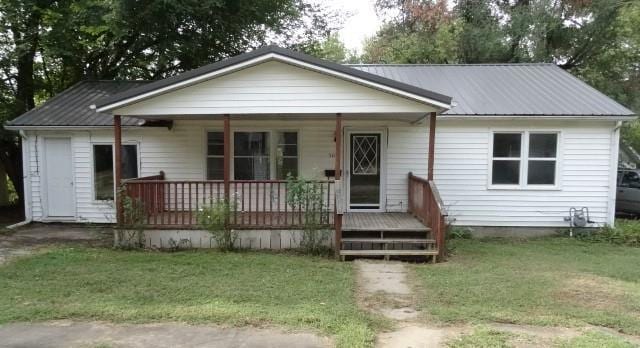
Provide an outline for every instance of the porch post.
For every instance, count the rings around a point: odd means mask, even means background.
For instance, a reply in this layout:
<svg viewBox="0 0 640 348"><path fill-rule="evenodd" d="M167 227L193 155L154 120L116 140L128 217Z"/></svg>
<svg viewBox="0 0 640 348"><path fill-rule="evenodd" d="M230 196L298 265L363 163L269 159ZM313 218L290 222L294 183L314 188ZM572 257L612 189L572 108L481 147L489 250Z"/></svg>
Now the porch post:
<svg viewBox="0 0 640 348"><path fill-rule="evenodd" d="M337 112L336 117L335 140L335 179L337 185L341 179L341 165L342 143L342 114ZM344 197L336 197L336 205L334 209L335 239L335 249L336 255L338 257L341 249L342 229L342 213L344 212L338 210L338 200L342 200ZM335 188L337 193L343 194L343 190Z"/></svg>
<svg viewBox="0 0 640 348"><path fill-rule="evenodd" d="M230 115L225 113L224 118L224 154L223 167L224 175L223 173L224 187L224 197L226 202L228 203L230 198L230 147Z"/></svg>
<svg viewBox="0 0 640 348"><path fill-rule="evenodd" d="M121 131L121 115L114 115L114 148L115 166L114 170L116 193L115 201L116 205L116 220L118 224L123 224L123 218L122 199L120 189L122 174L121 146L122 142Z"/></svg>
<svg viewBox="0 0 640 348"><path fill-rule="evenodd" d="M436 118L436 112L431 112L429 119L429 138L428 161L428 180L432 182L434 175L434 166L435 144Z"/></svg>

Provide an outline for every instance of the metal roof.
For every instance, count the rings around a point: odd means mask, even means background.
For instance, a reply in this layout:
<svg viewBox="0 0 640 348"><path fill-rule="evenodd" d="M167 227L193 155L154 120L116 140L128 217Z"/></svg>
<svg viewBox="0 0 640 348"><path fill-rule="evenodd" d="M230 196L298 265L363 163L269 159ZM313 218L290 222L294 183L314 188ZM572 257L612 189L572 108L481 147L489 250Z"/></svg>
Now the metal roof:
<svg viewBox="0 0 640 348"><path fill-rule="evenodd" d="M56 126L60 127L67 126L85 126L90 127L113 126L113 116L108 113L98 113L90 107L95 101L148 83L144 81L92 81L80 81L47 101L41 105L27 112L6 124L10 126ZM123 126L138 126L139 120L131 117L122 117Z"/></svg>
<svg viewBox="0 0 640 348"><path fill-rule="evenodd" d="M396 86L407 86L436 95L448 95L453 96L451 109L444 115L485 116L631 116L635 113L553 64L491 64L469 65L358 65L341 66L333 63L328 63L303 54L304 59L316 64L322 63L340 71L347 69L356 75L364 74L373 76L377 81L395 81ZM11 127L40 126L49 127L89 127L112 126L112 116L107 113L98 113L89 107L99 102L105 105L128 95L133 95L168 84L173 81L200 73L200 68L171 78L154 82L136 81L81 81L32 110L7 123ZM137 126L140 120L130 117L123 117L123 126ZM223 61L226 65L234 63L242 55ZM283 50L298 59L301 54L287 50ZM280 52L284 49L270 47L269 52Z"/></svg>
<svg viewBox="0 0 640 348"><path fill-rule="evenodd" d="M343 74L369 82L388 87L449 105L451 101L451 96L438 93L419 86L405 83L401 81L388 78L379 74L372 74L362 70L352 68L347 65L338 64L295 51L271 45L219 61L172 77L160 80L105 98L96 102L96 108L100 109L141 95L169 87L229 67L249 61L256 58L273 54Z"/></svg>
<svg viewBox="0 0 640 348"><path fill-rule="evenodd" d="M478 64L444 65L349 65L357 69L451 96L453 97L452 108L442 114L449 115L549 116L559 115L568 116L634 116L633 112L554 64L533 63L535 64Z"/></svg>

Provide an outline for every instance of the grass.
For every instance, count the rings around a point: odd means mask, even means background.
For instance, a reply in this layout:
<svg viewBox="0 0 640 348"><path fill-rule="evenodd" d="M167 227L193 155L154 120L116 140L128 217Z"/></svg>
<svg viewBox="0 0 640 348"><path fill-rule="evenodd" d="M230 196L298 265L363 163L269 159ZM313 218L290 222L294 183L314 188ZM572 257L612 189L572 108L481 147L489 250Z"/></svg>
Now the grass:
<svg viewBox="0 0 640 348"><path fill-rule="evenodd" d="M588 332L578 337L568 340L557 342L556 346L559 348L600 348L604 347L611 348L631 348L635 347L631 343L627 342L620 338L603 333L595 332Z"/></svg>
<svg viewBox="0 0 640 348"><path fill-rule="evenodd" d="M508 348L512 346L508 342L510 335L506 333L479 327L474 330L471 334L467 334L447 342L447 346L450 348Z"/></svg>
<svg viewBox="0 0 640 348"><path fill-rule="evenodd" d="M636 335L640 333L640 249L601 243L589 243L567 238L545 238L525 241L511 240L455 240L450 242L455 251L448 262L434 266L426 265L416 265L412 267L413 274L420 291L419 298L421 308L437 321L474 323L495 322L540 325L570 326L599 325Z"/></svg>
<svg viewBox="0 0 640 348"><path fill-rule="evenodd" d="M296 329L311 329L334 337L337 345L343 347L360 347L372 345L375 327L382 323L359 310L356 306L352 265L319 258L292 255L249 252L239 253L202 252L157 253L77 248L63 248L30 257L19 259L0 268L0 324L8 322L65 319L88 320L104 320L114 322L149 322L172 321L191 323L215 323L229 325L273 325Z"/></svg>

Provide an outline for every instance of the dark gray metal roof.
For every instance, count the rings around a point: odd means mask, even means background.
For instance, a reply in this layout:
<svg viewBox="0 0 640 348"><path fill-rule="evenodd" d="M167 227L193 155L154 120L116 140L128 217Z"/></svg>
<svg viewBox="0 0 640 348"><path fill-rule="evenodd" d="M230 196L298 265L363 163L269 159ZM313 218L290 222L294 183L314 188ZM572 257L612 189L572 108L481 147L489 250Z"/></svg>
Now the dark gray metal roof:
<svg viewBox="0 0 640 348"><path fill-rule="evenodd" d="M36 108L27 112L6 124L10 126L85 126L92 127L113 125L113 117L108 113L98 113L89 107L97 100L140 86L148 83L144 81L81 81L55 96ZM129 117L123 117L122 124L126 126L137 126L139 120Z"/></svg>
<svg viewBox="0 0 640 348"><path fill-rule="evenodd" d="M532 116L543 115L620 116L635 115L631 111L554 64L485 64L463 65L388 65L349 65L354 68L391 79L452 96L453 100L452 108L443 114L450 115L523 115Z"/></svg>
<svg viewBox="0 0 640 348"><path fill-rule="evenodd" d="M306 55L302 55L305 60L315 65L319 61L325 65L329 64L334 70L344 72L347 68L355 76L360 73L376 77L376 82L393 80L393 84L412 87L428 94L432 91L453 96L453 108L444 114L453 115L555 116L630 116L634 113L570 74L552 64L426 65L357 65L343 66L318 60ZM121 98L125 94L131 96L169 84L176 79L187 79L202 73L197 69L172 78L154 82L136 81L82 81L50 99L40 106L7 123L8 126L62 126L85 127L113 126L112 116L107 113L98 113L89 106L98 103L105 105ZM123 116L123 126L134 126L139 124L139 119ZM237 59L246 54L220 62L226 66L237 63ZM297 52L284 50L294 58L299 59ZM280 52L284 49L269 47L269 52Z"/></svg>
<svg viewBox="0 0 640 348"><path fill-rule="evenodd" d="M348 66L335 63L324 60L305 54L276 46L266 46L256 50L216 62L166 79L155 81L146 85L117 94L103 99L96 102L96 108L100 108L115 103L162 88L228 67L245 62L258 57L273 53L299 61L341 73L402 91L437 101L448 105L451 101L451 97L446 95L434 92L419 86L405 83L401 81L387 78L378 74L371 74L365 71L352 68Z"/></svg>

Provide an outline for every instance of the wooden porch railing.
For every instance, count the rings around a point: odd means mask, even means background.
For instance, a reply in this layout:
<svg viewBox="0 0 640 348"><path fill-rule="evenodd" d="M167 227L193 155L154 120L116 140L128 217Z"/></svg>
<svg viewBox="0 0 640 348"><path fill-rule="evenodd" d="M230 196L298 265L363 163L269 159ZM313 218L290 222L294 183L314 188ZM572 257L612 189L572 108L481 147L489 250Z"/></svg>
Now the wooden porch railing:
<svg viewBox="0 0 640 348"><path fill-rule="evenodd" d="M435 183L409 173L408 190L408 211L423 222L427 227L430 227L436 241L436 245L438 249L438 258L442 260L445 256L446 222L446 213L443 203L436 186Z"/></svg>
<svg viewBox="0 0 640 348"><path fill-rule="evenodd" d="M143 224L153 227L168 228L198 228L197 215L199 210L219 200L224 200L224 180L192 181L165 181L163 176L155 178L146 177L128 180L123 183L126 195L141 204L145 213ZM240 180L230 180L231 213L228 220L232 228L243 229L283 229L304 227L305 205L295 207L288 203L289 188L285 180L262 180L258 181ZM322 206L318 212L321 225L331 227L334 223L335 201L335 186L333 181L308 181L306 185L315 185L322 199Z"/></svg>

